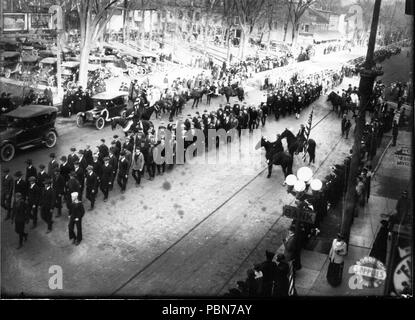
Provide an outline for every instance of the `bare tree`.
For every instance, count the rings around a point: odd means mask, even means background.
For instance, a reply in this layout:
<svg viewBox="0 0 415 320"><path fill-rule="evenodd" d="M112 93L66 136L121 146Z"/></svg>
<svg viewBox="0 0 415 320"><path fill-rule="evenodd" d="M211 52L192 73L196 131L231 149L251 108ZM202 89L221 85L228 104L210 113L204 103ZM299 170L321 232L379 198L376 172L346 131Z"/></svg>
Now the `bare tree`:
<svg viewBox="0 0 415 320"><path fill-rule="evenodd" d="M80 59L79 82L80 85L86 89L88 77L88 65L90 50L97 41L99 37L102 33L107 23L113 15L119 0L69 0L62 3L77 9L80 20Z"/></svg>
<svg viewBox="0 0 415 320"><path fill-rule="evenodd" d="M245 55L247 46L251 35L261 16L261 14L265 1L266 0L234 0L235 2L236 15L238 19L238 24L241 29L242 33L241 35L242 37L240 45L240 58L243 59Z"/></svg>
<svg viewBox="0 0 415 320"><path fill-rule="evenodd" d="M291 22L292 28L292 46L296 42L299 29L300 23L301 18L305 12L316 0L285 0L285 4L288 10L287 15L288 13L287 22L285 28L284 42L285 41L288 28L288 23Z"/></svg>

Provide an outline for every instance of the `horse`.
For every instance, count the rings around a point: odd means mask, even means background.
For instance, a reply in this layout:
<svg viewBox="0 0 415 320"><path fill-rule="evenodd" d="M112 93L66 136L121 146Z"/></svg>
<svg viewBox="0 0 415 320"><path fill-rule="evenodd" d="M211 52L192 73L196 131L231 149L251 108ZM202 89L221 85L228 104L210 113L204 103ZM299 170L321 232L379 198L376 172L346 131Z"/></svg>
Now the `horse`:
<svg viewBox="0 0 415 320"><path fill-rule="evenodd" d="M308 139L308 149L304 151L306 140L294 136L294 135L287 127L281 135L281 139L286 138L287 140L288 150L291 156L300 152L307 152L310 154L316 151L315 150L316 144L315 140L311 139Z"/></svg>
<svg viewBox="0 0 415 320"><path fill-rule="evenodd" d="M244 90L241 86L234 88L231 87L233 86L223 86L223 87L219 89L219 93L225 96L228 104L229 102L229 98L237 96L240 102L242 102L244 99Z"/></svg>
<svg viewBox="0 0 415 320"><path fill-rule="evenodd" d="M137 118L125 117L115 117L111 119L111 126L112 130L116 129L117 125L121 126L123 130L125 135L127 136L129 131L132 131L133 133L137 133L141 130L143 131L145 135L147 135L149 131L153 131L154 129L154 125L151 121L147 120L141 120L141 127L139 124L139 120Z"/></svg>
<svg viewBox="0 0 415 320"><path fill-rule="evenodd" d="M328 102L329 100L332 104L333 108L332 110L337 112L339 107L340 107L342 103L342 97L335 92L333 91L328 95L327 100Z"/></svg>
<svg viewBox="0 0 415 320"><path fill-rule="evenodd" d="M207 93L209 91L205 88L200 88L202 89L196 88L195 88L191 90L188 96L189 98L194 100L192 106L192 110L195 106L197 108L199 103L202 99L203 95Z"/></svg>
<svg viewBox="0 0 415 320"><path fill-rule="evenodd" d="M273 165L281 165L285 177L292 173L293 157L285 152L279 140L272 142L268 141L265 137L261 137L261 139L256 145L255 149L260 149L258 148L264 147L266 151L266 156L268 167L268 173L267 178L271 178L272 170Z"/></svg>
<svg viewBox="0 0 415 320"><path fill-rule="evenodd" d="M171 112L171 110L173 106L173 101L170 99L160 99L155 102L153 106L157 106L160 111L160 117L161 115L161 111L163 111L163 115L164 114L168 112Z"/></svg>

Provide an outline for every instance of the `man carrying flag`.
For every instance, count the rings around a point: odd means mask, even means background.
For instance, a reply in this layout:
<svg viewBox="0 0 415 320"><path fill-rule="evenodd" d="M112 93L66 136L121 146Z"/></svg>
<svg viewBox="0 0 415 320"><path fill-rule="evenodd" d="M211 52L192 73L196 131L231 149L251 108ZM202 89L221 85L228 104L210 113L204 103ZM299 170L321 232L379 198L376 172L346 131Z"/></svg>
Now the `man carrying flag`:
<svg viewBox="0 0 415 320"><path fill-rule="evenodd" d="M315 152L316 144L314 140L313 139L309 139L311 131L312 125L313 111L314 109L312 108L306 127L304 129L304 137L305 139L303 151L304 151L303 160L305 163L307 153L308 153L310 157L309 161L309 165L311 162L315 163Z"/></svg>

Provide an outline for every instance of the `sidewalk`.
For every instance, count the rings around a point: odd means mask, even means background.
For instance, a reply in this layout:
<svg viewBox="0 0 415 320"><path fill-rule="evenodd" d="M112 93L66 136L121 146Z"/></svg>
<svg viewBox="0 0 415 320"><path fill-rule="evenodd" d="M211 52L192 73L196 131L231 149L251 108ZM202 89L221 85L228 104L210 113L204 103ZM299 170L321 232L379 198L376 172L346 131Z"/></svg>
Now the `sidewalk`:
<svg viewBox="0 0 415 320"><path fill-rule="evenodd" d="M343 272L343 281L339 287L334 288L329 285L326 279L327 270L329 263L328 258L331 242L338 230L335 220L341 221L342 210L341 205L336 206L334 212L330 212L323 222L322 231L324 238L319 239L312 250L303 250L301 254L302 269L297 272L295 285L299 296L372 296L383 295L384 285L374 288L355 289L353 283L353 272L348 269L362 258L369 256L382 219L381 215L394 212L397 200L403 190L407 190L412 195L411 183L410 156L406 154L411 145L411 132L400 130L398 137L397 146L391 146L391 133L385 134L384 138L373 163L377 164L372 181L370 198L368 204L360 210L358 217L354 219L351 231L349 245L349 251L346 257ZM331 229L327 229L328 224L332 224ZM281 246L277 252L284 251Z"/></svg>

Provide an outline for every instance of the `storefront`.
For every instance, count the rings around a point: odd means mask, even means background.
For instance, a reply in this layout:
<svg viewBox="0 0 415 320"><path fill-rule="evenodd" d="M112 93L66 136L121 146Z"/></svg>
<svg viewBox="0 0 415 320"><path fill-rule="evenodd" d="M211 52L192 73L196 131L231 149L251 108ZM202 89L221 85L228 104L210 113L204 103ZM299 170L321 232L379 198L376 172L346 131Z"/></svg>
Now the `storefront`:
<svg viewBox="0 0 415 320"><path fill-rule="evenodd" d="M34 6L28 5L24 2L9 0L0 0L1 8L1 32L6 34L11 33L27 33L31 31L44 30L50 30L52 27L52 16L48 11L50 6L53 5L53 1L44 0L40 6Z"/></svg>

